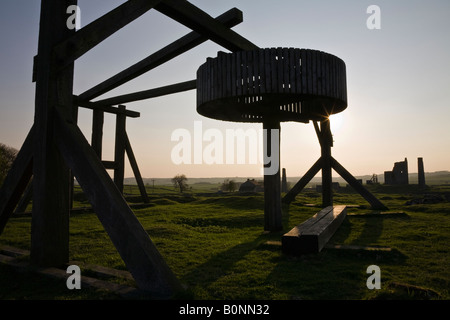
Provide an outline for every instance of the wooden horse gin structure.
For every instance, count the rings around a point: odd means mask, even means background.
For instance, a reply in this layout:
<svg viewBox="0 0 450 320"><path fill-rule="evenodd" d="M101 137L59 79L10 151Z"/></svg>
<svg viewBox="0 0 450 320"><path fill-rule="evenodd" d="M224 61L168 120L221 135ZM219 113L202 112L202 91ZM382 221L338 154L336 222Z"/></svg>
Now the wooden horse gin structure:
<svg viewBox="0 0 450 320"><path fill-rule="evenodd" d="M331 156L332 139L329 116L345 110L347 106L346 72L345 63L336 56L316 50L289 48L265 48L229 53L219 53L217 58L209 58L197 71L197 111L204 116L220 120L240 122L261 122L266 130L267 141L264 145L266 155L275 153L279 156L280 140L273 144L270 139L279 139L280 122L293 121L306 123L313 121L321 147L321 157L306 174L285 196L285 202L291 202L309 181L322 169L323 207L332 206L332 167L351 185L357 190L376 208L385 207ZM282 229L280 170L278 167L276 173L264 174L265 212L265 231L278 231ZM276 136L272 136L273 128L279 132ZM279 150L270 150L275 145Z"/></svg>
<svg viewBox="0 0 450 320"><path fill-rule="evenodd" d="M350 177L331 156L329 150L331 142L327 115L344 110L346 106L345 73L344 63L334 56L316 51L293 49L261 49L229 28L242 22L242 12L234 8L215 18L185 0L129 0L76 32L66 27L67 7L78 4L76 0L41 0L38 52L34 60L33 79L36 83L34 123L0 191L0 233L14 211L32 178L33 198L30 259L35 266L63 266L69 260L69 220L73 179L76 178L101 222L139 287L157 297L170 297L180 288L180 284L135 216L122 195L124 157L127 152L138 182L140 176L125 129L125 118L140 116L124 107L125 103L198 88L198 111L207 116L228 121L261 122L267 128L279 128L280 121L321 121L321 130L317 128L323 151L321 159L308 173L308 177L321 169L331 184L330 166ZM155 10L188 27L193 31L76 97L73 92L74 62L106 38L151 9ZM210 39L231 52L209 60L199 70L197 79L96 101L92 100L193 48ZM280 229L280 210L279 174L265 177L267 230ZM102 124L104 112L117 114L115 161L101 161ZM79 107L93 109L93 123L92 142L88 142L77 125L77 111ZM305 177L286 195L286 199L293 199L305 181ZM324 193L327 203L332 200L324 182ZM114 181L105 169L114 169ZM145 189L141 192L145 200Z"/></svg>

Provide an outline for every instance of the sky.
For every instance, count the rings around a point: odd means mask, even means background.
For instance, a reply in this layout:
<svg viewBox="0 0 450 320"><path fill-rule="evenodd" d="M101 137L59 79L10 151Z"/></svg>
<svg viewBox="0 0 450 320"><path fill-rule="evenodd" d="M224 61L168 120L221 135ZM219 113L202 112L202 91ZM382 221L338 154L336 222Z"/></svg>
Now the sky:
<svg viewBox="0 0 450 320"><path fill-rule="evenodd" d="M251 0L191 0L192 3L214 17L234 7L243 11L244 21L232 29L261 48L278 47L290 47L320 50L336 55L346 63L347 73L348 106L345 111L331 117L334 145L332 149L332 156L355 176L377 174L391 170L395 162L408 158L409 172L417 172L417 157L423 157L426 172L450 170L450 110L449 106L450 84L450 1L380 0L321 0L311 1L295 0L273 1ZM196 90L126 104L128 109L140 112L140 118L127 118L127 132L142 175L146 178L169 178L181 173L188 177L256 177L261 175L262 162L238 164L174 164L172 152L179 142L170 139L174 131L184 129L191 133L194 145L194 127L200 123L204 134L208 129L219 130L225 138L226 130L259 130L263 125L219 121L203 117L196 112ZM35 85L31 80L33 59L37 52L40 0L1 0L0 5L0 141L19 150L33 122ZM191 31L185 27L154 10L150 11L119 31L78 59L75 64L74 94L80 94ZM101 99L195 79L198 67L205 62L207 57L216 57L218 51L229 51L208 40L203 44L98 98ZM281 167L286 168L287 176L302 176L320 156L320 147L312 124L286 122L281 125ZM78 0L82 27L124 2L117 0ZM105 118L103 160L113 160L115 116L107 114ZM93 111L80 108L78 124L89 142L90 140ZM380 7L379 23L380 29L369 29L366 22L373 14L366 11L371 4ZM210 143L200 135L201 148L205 149ZM126 176L133 176L127 161Z"/></svg>

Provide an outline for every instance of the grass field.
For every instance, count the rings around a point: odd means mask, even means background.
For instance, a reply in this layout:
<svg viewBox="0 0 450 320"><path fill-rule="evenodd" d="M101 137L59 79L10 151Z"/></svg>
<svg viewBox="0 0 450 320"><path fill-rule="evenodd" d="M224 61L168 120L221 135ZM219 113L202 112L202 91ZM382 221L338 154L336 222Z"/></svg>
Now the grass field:
<svg viewBox="0 0 450 320"><path fill-rule="evenodd" d="M365 215L373 212L363 198L348 188L343 188L334 194L334 204L362 205L348 209L348 215L329 243L352 246L389 247L391 251L325 248L320 253L294 257L282 254L280 245L281 235L320 211L321 195L311 190L300 193L294 202L283 208L283 233L263 233L263 194L217 193L219 184L197 183L186 194L180 194L171 186L147 186L151 204L133 211L177 277L188 288L180 297L190 299L261 299L268 300L357 299L450 299L449 245L450 241L450 185L435 185L423 190L414 185L400 187L379 185L370 186L371 191L393 212L404 212L400 215ZM70 259L86 263L106 266L125 270L125 266L93 211L86 210L72 213L70 220ZM114 299L118 297L105 292L92 289L69 291L63 282L29 273L20 273L0 263L0 299ZM30 248L31 216L26 214L11 217L0 239L0 244L26 249ZM369 265L378 265L381 270L381 290L369 290L366 285L367 276L366 270ZM428 193L442 196L442 202L406 205L407 201L424 198ZM137 186L125 186L125 196L130 204L140 202ZM76 193L75 208L90 207L82 193Z"/></svg>

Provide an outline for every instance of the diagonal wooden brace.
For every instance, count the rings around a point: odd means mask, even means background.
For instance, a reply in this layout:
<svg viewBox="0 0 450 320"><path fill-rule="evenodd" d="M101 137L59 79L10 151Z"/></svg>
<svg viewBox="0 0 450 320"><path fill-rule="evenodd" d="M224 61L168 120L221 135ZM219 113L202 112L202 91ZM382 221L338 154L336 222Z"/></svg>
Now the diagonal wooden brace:
<svg viewBox="0 0 450 320"><path fill-rule="evenodd" d="M20 200L32 176L33 150L33 137L34 127L32 127L24 143L10 169L0 190L0 234L2 233L7 222Z"/></svg>
<svg viewBox="0 0 450 320"><path fill-rule="evenodd" d="M71 168L81 187L92 205L94 210L109 236L136 282L141 289L148 291L158 297L169 297L179 290L180 286L178 281L154 245L149 236L132 211L105 169L102 163L83 135L77 125L67 122L59 113L54 123L56 144L67 164Z"/></svg>

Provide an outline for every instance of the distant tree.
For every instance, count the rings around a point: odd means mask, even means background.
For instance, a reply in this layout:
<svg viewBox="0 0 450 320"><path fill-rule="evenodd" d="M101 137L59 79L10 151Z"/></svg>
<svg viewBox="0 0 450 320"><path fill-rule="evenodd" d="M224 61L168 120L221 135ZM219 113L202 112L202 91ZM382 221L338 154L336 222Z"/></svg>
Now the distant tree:
<svg viewBox="0 0 450 320"><path fill-rule="evenodd" d="M175 188L179 188L180 192L182 193L183 191L188 189L188 186L186 182L188 180L187 177L183 174L179 174L172 178L172 182L173 182Z"/></svg>
<svg viewBox="0 0 450 320"><path fill-rule="evenodd" d="M221 189L224 191L232 192L236 190L237 189L237 185L235 181L234 180L226 179L225 179L222 185Z"/></svg>
<svg viewBox="0 0 450 320"><path fill-rule="evenodd" d="M2 185L4 180L10 169L12 164L16 157L18 152L17 150L4 144L0 143L0 186Z"/></svg>

